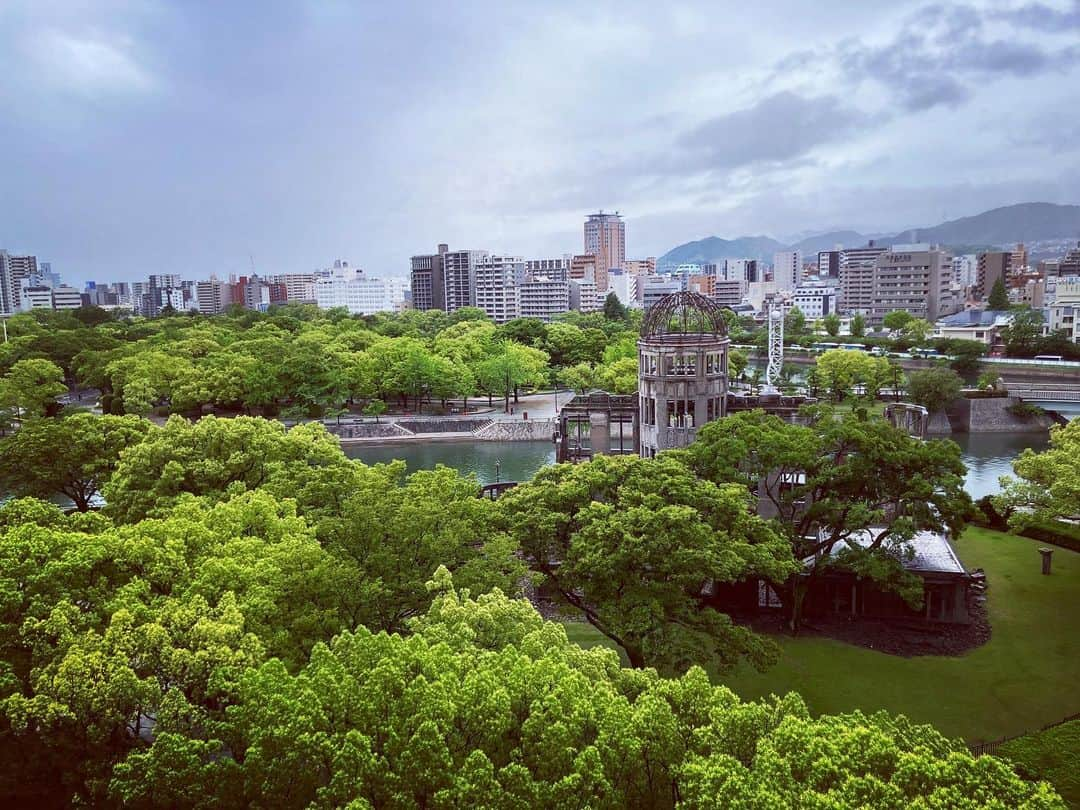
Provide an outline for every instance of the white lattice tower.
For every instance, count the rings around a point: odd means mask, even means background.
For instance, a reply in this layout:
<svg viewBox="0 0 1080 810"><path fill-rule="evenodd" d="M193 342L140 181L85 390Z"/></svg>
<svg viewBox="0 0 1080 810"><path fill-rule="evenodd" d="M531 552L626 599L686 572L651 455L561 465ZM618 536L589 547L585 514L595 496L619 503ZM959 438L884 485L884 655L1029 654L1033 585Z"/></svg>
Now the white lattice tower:
<svg viewBox="0 0 1080 810"><path fill-rule="evenodd" d="M768 363L765 375L765 384L768 390L775 392L779 387L783 363L784 331L784 314L782 301L778 298L771 298L766 301L767 324L768 330Z"/></svg>

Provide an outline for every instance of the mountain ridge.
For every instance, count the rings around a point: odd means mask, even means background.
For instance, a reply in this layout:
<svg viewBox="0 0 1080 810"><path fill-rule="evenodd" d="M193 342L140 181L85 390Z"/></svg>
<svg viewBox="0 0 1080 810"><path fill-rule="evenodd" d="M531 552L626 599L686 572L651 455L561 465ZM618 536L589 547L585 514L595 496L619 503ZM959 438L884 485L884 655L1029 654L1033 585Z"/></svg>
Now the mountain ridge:
<svg viewBox="0 0 1080 810"><path fill-rule="evenodd" d="M837 244L847 247L864 245L870 237L882 243L927 242L945 245L1003 245L1023 241L1030 242L1052 239L1080 238L1080 205L1063 205L1041 202L1029 202L994 208L975 215L948 221L932 227L900 230L891 236L868 236L853 230L836 230L810 236L789 245L764 235L727 239L711 236L681 244L671 249L657 260L658 267L689 263L701 263L733 258L751 258L771 261L773 252L797 249L808 255L833 248Z"/></svg>

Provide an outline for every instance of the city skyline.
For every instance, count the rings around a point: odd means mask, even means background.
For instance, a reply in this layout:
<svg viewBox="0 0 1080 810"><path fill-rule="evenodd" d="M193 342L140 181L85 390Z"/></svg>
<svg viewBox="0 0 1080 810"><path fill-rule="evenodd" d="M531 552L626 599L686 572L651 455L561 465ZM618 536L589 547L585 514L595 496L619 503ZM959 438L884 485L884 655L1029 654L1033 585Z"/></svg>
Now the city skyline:
<svg viewBox="0 0 1080 810"><path fill-rule="evenodd" d="M1080 98L1080 3L821 4L806 16L791 2L775 2L738 15L712 4L686 3L663 10L637 3L532 6L478 2L447 8L405 6L386 9L325 3L279 7L112 1L59 5L14 1L0 9L0 100L20 112L0 136L8 193L0 207L0 245L47 257L75 283L97 278L137 279L150 272L250 272L250 256L260 274L308 271L340 255L377 275L404 276L417 247L444 241L466 248L544 257L577 250L582 215L600 209L623 212L629 232L627 256L659 255L675 244L705 236L768 233L777 238L842 226L868 231L924 225L1034 198L1059 203L1080 201L1080 143L1073 116Z"/></svg>

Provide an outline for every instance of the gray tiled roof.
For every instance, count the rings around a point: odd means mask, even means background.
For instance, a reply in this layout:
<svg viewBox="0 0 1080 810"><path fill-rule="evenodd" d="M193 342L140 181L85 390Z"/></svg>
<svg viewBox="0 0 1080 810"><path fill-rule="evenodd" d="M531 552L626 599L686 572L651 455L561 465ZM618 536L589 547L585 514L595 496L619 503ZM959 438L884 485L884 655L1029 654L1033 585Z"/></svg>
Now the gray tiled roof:
<svg viewBox="0 0 1080 810"><path fill-rule="evenodd" d="M936 532L920 531L912 539L909 544L913 552L912 558L902 562L906 570L938 573L965 574L966 570L953 549L947 537ZM870 529L852 536L850 542L868 547L878 535L881 529ZM832 550L836 554L845 547L845 543L840 543Z"/></svg>

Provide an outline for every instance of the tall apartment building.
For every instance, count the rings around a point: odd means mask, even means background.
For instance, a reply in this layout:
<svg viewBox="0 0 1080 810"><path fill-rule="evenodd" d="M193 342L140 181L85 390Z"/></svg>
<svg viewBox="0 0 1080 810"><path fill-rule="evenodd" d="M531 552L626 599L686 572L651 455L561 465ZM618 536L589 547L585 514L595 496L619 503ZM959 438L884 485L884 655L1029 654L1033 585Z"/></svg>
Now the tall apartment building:
<svg viewBox="0 0 1080 810"><path fill-rule="evenodd" d="M548 275L543 271L527 272L526 281L518 287L519 317L536 318L545 322L550 322L557 316L568 311L570 307L569 294L569 281L564 273L559 277L557 268L554 275Z"/></svg>
<svg viewBox="0 0 1080 810"><path fill-rule="evenodd" d="M24 280L28 280L38 274L38 265L36 256L30 255L19 256L11 254L7 251L0 248L0 314L10 315L18 311L21 305L21 291Z"/></svg>
<svg viewBox="0 0 1080 810"><path fill-rule="evenodd" d="M460 250L441 253L442 271L441 275L444 306L442 307L448 314L460 308L475 306L475 276L476 266L489 255L487 251L471 250ZM435 291L433 282L433 297Z"/></svg>
<svg viewBox="0 0 1080 810"><path fill-rule="evenodd" d="M975 288L977 281L977 276L978 260L976 254L964 254L953 257L952 267L953 273L953 283L962 288Z"/></svg>
<svg viewBox="0 0 1080 810"><path fill-rule="evenodd" d="M904 310L933 323L941 317L956 312L959 307L955 304L951 293L952 273L951 255L938 248L927 244L895 245L890 250L878 256L875 262L873 277L872 306L867 319L877 326L890 311Z"/></svg>
<svg viewBox="0 0 1080 810"><path fill-rule="evenodd" d="M774 254L773 265L773 279L778 285L778 289L794 291L802 280L802 259L800 251L782 251Z"/></svg>
<svg viewBox="0 0 1080 810"><path fill-rule="evenodd" d="M707 297L714 297L716 290L716 284L718 280L716 276L711 274L703 273L689 276L686 283L686 289L691 292L694 292Z"/></svg>
<svg viewBox="0 0 1080 810"><path fill-rule="evenodd" d="M443 286L443 257L448 251L448 244L439 243L436 254L426 254L410 257L410 284L413 308L422 311L433 309L445 309L446 304Z"/></svg>
<svg viewBox="0 0 1080 810"><path fill-rule="evenodd" d="M520 312L519 297L519 287L525 280L525 260L520 257L484 255L476 264L474 270L474 293L473 305L480 308L497 323L503 323L518 317Z"/></svg>
<svg viewBox="0 0 1080 810"><path fill-rule="evenodd" d="M571 257L567 255L560 258L553 258L531 259L525 261L525 269L527 276L545 277L549 279L566 281L570 278Z"/></svg>
<svg viewBox="0 0 1080 810"><path fill-rule="evenodd" d="M596 256L596 283L599 291L607 290L608 270L615 268L623 268L626 259L625 248L625 225L618 212L607 214L602 211L588 216L584 225L584 253Z"/></svg>
<svg viewBox="0 0 1080 810"><path fill-rule="evenodd" d="M82 298L78 289L62 284L52 287L53 303L53 308L57 310L65 310L76 309L82 306Z"/></svg>
<svg viewBox="0 0 1080 810"><path fill-rule="evenodd" d="M829 278L838 279L842 253L840 249L819 251L817 255L817 274L819 278Z"/></svg>
<svg viewBox="0 0 1080 810"><path fill-rule="evenodd" d="M271 302L299 302L314 303L315 273L288 273L271 275L267 279L271 286Z"/></svg>
<svg viewBox="0 0 1080 810"><path fill-rule="evenodd" d="M570 279L581 279L590 280L596 282L598 275L598 260L596 256L592 254L579 254L571 257L568 272Z"/></svg>
<svg viewBox="0 0 1080 810"><path fill-rule="evenodd" d="M874 268L877 257L886 251L885 246L878 246L873 239L864 247L842 250L840 265L840 304L847 313L869 315L873 306L873 290Z"/></svg>
<svg viewBox="0 0 1080 810"><path fill-rule="evenodd" d="M980 300L987 300L995 284L999 279L1006 283L1010 275L1012 267L1012 253L1001 251L979 253L977 260L975 294Z"/></svg>
<svg viewBox="0 0 1080 810"><path fill-rule="evenodd" d="M569 282L569 309L584 313L599 311L602 307L595 281L590 278L577 279L571 278Z"/></svg>
<svg viewBox="0 0 1080 810"><path fill-rule="evenodd" d="M199 313L207 315L218 314L225 311L232 303L231 297L232 285L219 279L212 273L208 280L200 280L196 282L195 297L195 308Z"/></svg>
<svg viewBox="0 0 1080 810"><path fill-rule="evenodd" d="M1010 265L1013 272L1020 272L1022 268L1028 267L1028 252L1024 243L1020 242L1011 253Z"/></svg>

